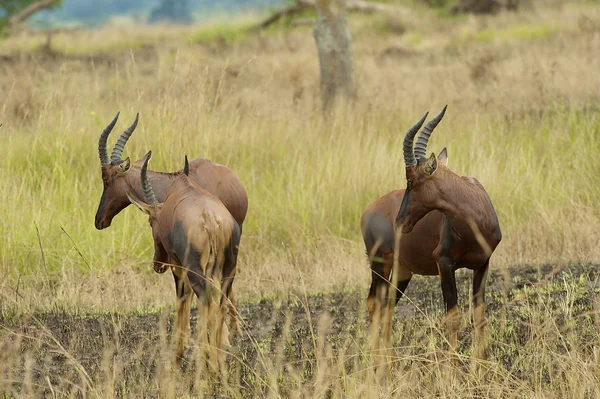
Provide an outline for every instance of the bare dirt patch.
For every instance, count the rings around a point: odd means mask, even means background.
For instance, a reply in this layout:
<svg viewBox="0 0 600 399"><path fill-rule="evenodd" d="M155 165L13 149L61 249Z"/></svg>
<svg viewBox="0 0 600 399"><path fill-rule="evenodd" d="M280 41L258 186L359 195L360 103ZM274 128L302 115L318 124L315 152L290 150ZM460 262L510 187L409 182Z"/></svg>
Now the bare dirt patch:
<svg viewBox="0 0 600 399"><path fill-rule="evenodd" d="M0 318L2 329L1 371L6 382L3 387L15 393L22 392L27 381L33 381L42 393L50 394L50 386L62 386L65 379L78 386L92 386L106 383L108 366L113 375L116 393L121 394L144 391L152 396L157 394L156 383L162 358L170 341L173 315L164 310L132 313L94 313L69 314L59 311L19 315L6 310ZM354 289L350 291L240 303L239 310L244 321L242 337L235 337L228 361L230 386L236 386L242 396L261 396L268 391L268 384L256 376L267 374L273 364L279 362L282 372L280 376L280 392L311 380L316 372L320 348L319 337L324 337L323 350L335 357L343 353L348 358L343 362L347 373L356 372L361 363L354 358L368 342L368 319L364 303L365 289ZM530 377L526 360L533 340L554 337L549 343L553 351L567 355L576 345L579 352L591 353L598 344L598 315L594 307L600 296L598 267L594 265L581 265L559 268L548 265L543 267L522 267L506 273L494 272L489 279L487 299L491 338L490 357L517 381L527 382ZM415 277L396 311L394 322L394 352L401 358L407 356L417 358L430 356L432 341L436 352L445 347L441 325L442 301L437 279ZM467 311L471 275L466 272L458 272L461 310ZM466 355L470 353L472 329L465 316L459 353ZM555 377L549 372L544 378L549 385ZM193 375L195 366L189 364L185 373ZM556 329L550 329L547 323L550 319ZM577 339L561 340L560 335ZM190 382L189 393L195 392ZM193 312L194 322L198 315Z"/></svg>

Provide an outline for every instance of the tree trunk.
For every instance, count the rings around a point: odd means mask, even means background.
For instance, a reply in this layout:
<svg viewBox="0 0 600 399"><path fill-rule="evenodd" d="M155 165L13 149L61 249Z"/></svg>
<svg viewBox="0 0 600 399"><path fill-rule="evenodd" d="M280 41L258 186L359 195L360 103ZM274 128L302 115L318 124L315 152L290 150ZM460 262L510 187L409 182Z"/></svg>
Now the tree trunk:
<svg viewBox="0 0 600 399"><path fill-rule="evenodd" d="M320 85L323 108L325 112L330 109L338 93L349 95L352 90L351 65L351 36L347 26L344 0L317 0L315 6L317 15L313 32L319 54L320 70Z"/></svg>

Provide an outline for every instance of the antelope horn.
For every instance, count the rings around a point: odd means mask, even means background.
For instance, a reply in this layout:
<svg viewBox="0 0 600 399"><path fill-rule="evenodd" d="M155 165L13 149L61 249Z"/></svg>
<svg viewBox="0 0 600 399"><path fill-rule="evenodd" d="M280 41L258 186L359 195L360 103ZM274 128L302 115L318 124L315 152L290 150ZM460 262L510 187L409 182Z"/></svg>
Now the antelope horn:
<svg viewBox="0 0 600 399"><path fill-rule="evenodd" d="M98 147L98 151L102 167L110 164L110 159L109 161L106 145L107 147L107 141L108 137L115 125L118 119L120 112L117 112L116 116L113 119L105 128L102 132L99 139Z"/></svg>
<svg viewBox="0 0 600 399"><path fill-rule="evenodd" d="M184 173L187 176L189 176L189 170L190 172L189 165L188 159L186 154L185 156Z"/></svg>
<svg viewBox="0 0 600 399"><path fill-rule="evenodd" d="M414 151L418 161L419 158L426 158L426 153L428 141L433 131L442 119L447 109L447 104L441 112L426 125L418 136Z"/></svg>
<svg viewBox="0 0 600 399"><path fill-rule="evenodd" d="M151 157L152 152L150 150L145 156L144 163L141 170L141 181L142 187L146 200L149 205L154 206L159 205L157 200L154 192L148 180L147 169L148 163Z"/></svg>
<svg viewBox="0 0 600 399"><path fill-rule="evenodd" d="M409 129L405 136L404 141L403 147L404 157L406 168L409 168L418 165L413 152L413 144L414 138L419 129L424 122L428 114L428 111L420 120Z"/></svg>
<svg viewBox="0 0 600 399"><path fill-rule="evenodd" d="M119 138L112 152L111 159L112 163L116 163L120 162L122 154L124 150L125 145L127 141L137 126L139 117L139 113L137 113L134 121L131 126L126 129Z"/></svg>

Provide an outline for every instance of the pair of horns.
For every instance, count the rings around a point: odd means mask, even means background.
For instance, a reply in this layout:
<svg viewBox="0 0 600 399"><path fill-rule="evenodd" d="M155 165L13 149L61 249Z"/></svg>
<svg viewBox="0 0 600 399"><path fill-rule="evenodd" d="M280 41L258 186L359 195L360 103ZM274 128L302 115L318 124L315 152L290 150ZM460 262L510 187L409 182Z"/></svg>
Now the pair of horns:
<svg viewBox="0 0 600 399"><path fill-rule="evenodd" d="M116 116L113 119L105 128L101 133L98 146L98 150L101 163L102 166L110 165L111 163L119 163L126 143L129 138L137 126L139 118L139 113L137 113L134 121L131 126L126 129L121 135L116 143L109 160L107 149L107 140L118 119L120 112L117 112Z"/></svg>
<svg viewBox="0 0 600 399"><path fill-rule="evenodd" d="M154 206L158 205L158 202L152 187L148 179L147 170L148 164L152 154L152 151L149 151L144 157L144 161L143 165L141 169L141 183L142 187L145 197L146 201L149 205ZM186 154L185 157L184 174L189 177L189 164L188 159Z"/></svg>
<svg viewBox="0 0 600 399"><path fill-rule="evenodd" d="M447 109L447 104L441 112L426 125L421 132L413 149L414 137L423 124L428 114L428 112L415 124L407 132L404 139L403 150L405 163L407 168L415 167L419 158L425 158L428 141L433 131L442 119Z"/></svg>

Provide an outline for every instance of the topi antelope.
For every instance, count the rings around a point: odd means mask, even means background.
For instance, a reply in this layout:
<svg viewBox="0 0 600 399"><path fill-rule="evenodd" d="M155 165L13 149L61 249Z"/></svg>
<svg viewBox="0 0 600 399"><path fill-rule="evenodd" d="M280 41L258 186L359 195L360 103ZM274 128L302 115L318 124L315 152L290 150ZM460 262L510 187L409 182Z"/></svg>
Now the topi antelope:
<svg viewBox="0 0 600 399"><path fill-rule="evenodd" d="M143 159L131 164L129 158L121 159L126 143L136 128L138 123L139 114L137 114L133 124L126 129L119 138L109 159L107 149L107 140L119 117L119 112L100 135L98 149L102 170L102 177L104 188L98 209L95 218L95 227L100 230L110 227L113 218L130 204L128 195L135 199L143 199L143 194L140 184L140 169ZM241 227L245 219L248 206L248 200L245 188L241 182L230 169L222 165L216 164L205 158L198 158L190 162L190 179L203 188L219 198L228 209ZM179 171L171 173L164 173L152 171L148 171L148 177L153 186L158 200L163 201L171 185L183 171Z"/></svg>
<svg viewBox="0 0 600 399"><path fill-rule="evenodd" d="M177 304L176 317L176 354L178 364L183 357L184 348L190 332L190 317L191 301L195 292L207 315L212 314L214 296L217 295L218 312L216 330L211 330L211 335L216 341L216 346L220 348L227 340L227 328L224 322L227 311L227 299L230 294L235 274L240 236L239 225L221 201L188 178L190 169L186 156L185 161L184 173L177 177L166 194L165 201L160 204L148 179L147 168L151 151L145 157L140 173L140 181L145 198L145 202L131 198L138 208L149 215L155 248L154 266L171 265L176 283Z"/></svg>
<svg viewBox="0 0 600 399"><path fill-rule="evenodd" d="M142 159L132 164L128 158L121 159L126 143L138 125L139 113L132 124L119 137L109 159L107 149L107 140L119 117L119 112L115 117L101 133L98 148L102 171L103 191L95 218L95 227L100 230L110 227L113 218L131 203L129 196L135 200L143 200L144 196L140 178ZM229 168L216 164L205 158L197 158L189 163L189 178L195 183L212 194L218 197L238 223L241 231L248 207L248 199L246 191L242 183ZM163 202L171 186L183 172L182 170L171 173L165 173L148 170L148 179L152 184L157 200ZM232 313L231 322L232 330L237 331L237 314L232 293L230 300ZM164 273L168 267L155 262L154 269L157 273Z"/></svg>
<svg viewBox="0 0 600 399"><path fill-rule="evenodd" d="M427 113L405 134L403 149L406 168L407 190L395 190L383 196L366 208L361 217L361 228L368 255L371 261L372 281L367 300L370 319L374 319L376 310L389 302L388 289L392 272L396 234L399 233L397 276L393 276L397 284L395 303L400 299L414 274L425 275L439 275L446 309L446 316L449 342L452 347L456 348L459 320L455 271L460 268L473 269L473 299L476 336L482 338L485 325L485 288L490 256L500 242L502 236L498 220L490 198L481 184L474 177L459 177L447 167L447 149L443 149L437 157L433 154L427 159L426 154L427 144L431 134L446 112L445 108L423 128L413 149L414 137L426 119ZM485 356L484 347L480 345L476 354L481 357Z"/></svg>

